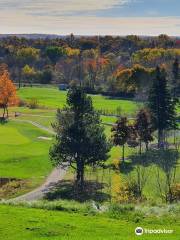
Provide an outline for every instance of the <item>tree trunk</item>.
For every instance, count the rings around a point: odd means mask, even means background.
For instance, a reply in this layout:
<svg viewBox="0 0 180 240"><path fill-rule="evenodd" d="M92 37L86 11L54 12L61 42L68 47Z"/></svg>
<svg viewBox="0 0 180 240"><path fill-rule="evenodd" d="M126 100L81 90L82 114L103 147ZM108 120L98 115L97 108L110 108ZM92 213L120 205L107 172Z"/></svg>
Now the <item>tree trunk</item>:
<svg viewBox="0 0 180 240"><path fill-rule="evenodd" d="M80 181L81 176L80 171L77 167L76 178L77 183L81 182Z"/></svg>
<svg viewBox="0 0 180 240"><path fill-rule="evenodd" d="M8 107L6 107L6 113L7 113L6 117L8 118L9 116Z"/></svg>
<svg viewBox="0 0 180 240"><path fill-rule="evenodd" d="M138 195L140 198L142 194L141 181L141 169L139 165L136 167L137 171L137 179L138 191Z"/></svg>
<svg viewBox="0 0 180 240"><path fill-rule="evenodd" d="M163 138L163 132L160 128L158 131L158 148L163 148L164 143Z"/></svg>
<svg viewBox="0 0 180 240"><path fill-rule="evenodd" d="M149 149L149 145L148 142L145 142L146 147L146 151L150 150Z"/></svg>
<svg viewBox="0 0 180 240"><path fill-rule="evenodd" d="M5 117L5 105L3 108L3 120Z"/></svg>
<svg viewBox="0 0 180 240"><path fill-rule="evenodd" d="M176 129L174 129L174 135L173 133L174 137L174 146L176 143Z"/></svg>
<svg viewBox="0 0 180 240"><path fill-rule="evenodd" d="M79 184L81 188L82 191L84 184L84 165L83 161L78 160L77 163L77 171L76 180L77 184Z"/></svg>
<svg viewBox="0 0 180 240"><path fill-rule="evenodd" d="M19 78L18 85L20 86L18 86L20 90L21 86L21 71L19 69Z"/></svg>
<svg viewBox="0 0 180 240"><path fill-rule="evenodd" d="M122 146L122 160L124 164L125 159L124 155L125 149L124 143Z"/></svg>
<svg viewBox="0 0 180 240"><path fill-rule="evenodd" d="M81 170L81 177L80 181L81 189L83 189L84 183L84 165Z"/></svg>
<svg viewBox="0 0 180 240"><path fill-rule="evenodd" d="M141 156L142 150L142 143L140 139L139 146L139 153Z"/></svg>

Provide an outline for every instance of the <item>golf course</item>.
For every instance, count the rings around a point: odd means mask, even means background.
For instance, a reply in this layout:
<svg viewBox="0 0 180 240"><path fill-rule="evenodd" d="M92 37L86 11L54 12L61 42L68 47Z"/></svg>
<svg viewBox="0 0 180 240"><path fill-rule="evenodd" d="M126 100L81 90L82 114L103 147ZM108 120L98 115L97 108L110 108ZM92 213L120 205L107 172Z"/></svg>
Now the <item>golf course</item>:
<svg viewBox="0 0 180 240"><path fill-rule="evenodd" d="M0 163L0 240L180 240L180 15L180 0L158 0L154 1L140 0L67 0L0 0Z"/></svg>
<svg viewBox="0 0 180 240"><path fill-rule="evenodd" d="M101 182L102 186L101 189L94 193L93 197L87 197L86 201L82 202L75 198L69 199L69 191L73 191L72 184L75 175L75 171L69 168L58 190L52 191L45 200L40 200L34 203L8 201L8 199L14 199L35 189L42 185L54 168L49 158L49 150L54 140L54 132L52 125L55 121L57 107L61 109L66 105L67 92L59 90L55 88L47 88L30 87L26 88L22 88L16 92L23 103L23 106L9 108L10 119L0 125L0 166L1 178L7 181L0 187L0 198L2 199L0 207L0 218L1 222L0 233L0 239L15 240L24 239L28 240L33 239L60 239L64 240L69 239L75 240L76 239L96 240L105 239L125 239L129 240L136 239L134 230L138 225L148 229L161 228L171 229L172 223L175 234L170 236L166 235L162 238L158 235L153 235L153 239L178 239L178 235L180 230L178 222L179 220L179 206L175 204L167 210L161 202L161 198L159 194L159 190L156 184L156 174L157 166L153 164L146 167L146 171L150 180L143 189L143 194L147 203L146 209L140 201L136 206L132 204L123 205L119 208L116 204L108 209L110 195L115 194L117 181L123 181L136 175L136 168L128 172L122 171L118 180L116 171L108 167L116 165L121 155L122 149L118 146L112 147L104 169L100 168L93 170L89 167L86 168L86 181L93 182ZM104 128L107 138L111 138L111 129L117 118L115 112L119 107L121 110L121 114L128 116L132 121L139 108L143 106L143 103L138 103L132 100L118 99L114 99L99 95L89 95L92 97L93 105L96 110L103 110L104 114L101 115L101 124ZM131 155L138 153L139 149L126 146L125 151L126 164L130 164ZM96 200L104 210L101 211L92 206ZM36 99L36 105L33 109L27 104L33 100ZM152 235L143 235L143 239L152 239ZM180 169L177 167L177 181L179 181L180 174ZM156 210L153 206L153 203L159 204ZM162 170L159 173L163 180L164 176Z"/></svg>

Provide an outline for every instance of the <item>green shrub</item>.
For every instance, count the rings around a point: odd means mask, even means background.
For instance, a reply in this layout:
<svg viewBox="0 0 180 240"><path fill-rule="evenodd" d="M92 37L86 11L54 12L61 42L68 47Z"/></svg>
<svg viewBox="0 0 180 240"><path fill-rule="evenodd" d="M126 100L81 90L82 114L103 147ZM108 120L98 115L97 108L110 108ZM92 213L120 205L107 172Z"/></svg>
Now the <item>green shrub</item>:
<svg viewBox="0 0 180 240"><path fill-rule="evenodd" d="M37 109L39 107L38 100L35 98L31 98L28 103L28 107L31 109Z"/></svg>
<svg viewBox="0 0 180 240"><path fill-rule="evenodd" d="M171 189L172 193L172 197L173 201L177 202L180 201L180 183L176 183L178 184L174 184Z"/></svg>
<svg viewBox="0 0 180 240"><path fill-rule="evenodd" d="M11 181L7 183L0 188L0 199L2 199L8 196L14 195L17 191L18 189L22 189L24 187L25 183L25 181L19 180L13 180L15 181Z"/></svg>
<svg viewBox="0 0 180 240"><path fill-rule="evenodd" d="M117 218L117 219L122 217L123 215L127 215L132 212L133 212L135 208L134 209L134 205L128 204L123 204L113 203L111 204L110 205L108 211L108 215L113 218Z"/></svg>
<svg viewBox="0 0 180 240"><path fill-rule="evenodd" d="M19 107L24 107L28 105L26 101L21 99L19 101Z"/></svg>

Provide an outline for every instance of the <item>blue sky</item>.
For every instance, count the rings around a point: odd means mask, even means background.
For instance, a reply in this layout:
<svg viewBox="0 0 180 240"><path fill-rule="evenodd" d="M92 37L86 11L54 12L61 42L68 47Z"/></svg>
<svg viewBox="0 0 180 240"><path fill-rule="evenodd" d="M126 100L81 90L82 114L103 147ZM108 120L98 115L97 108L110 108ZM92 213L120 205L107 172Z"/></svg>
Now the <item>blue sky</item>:
<svg viewBox="0 0 180 240"><path fill-rule="evenodd" d="M115 35L125 35L129 34L148 35L157 35L163 33L180 36L180 0L98 0L20 0L0 0L0 33L38 33L61 34L69 34L72 32L75 34L89 35L93 34L104 35L110 34Z"/></svg>
<svg viewBox="0 0 180 240"><path fill-rule="evenodd" d="M116 17L149 17L166 17L179 16L180 14L180 1L178 0L136 0L132 1L130 0L122 6L118 5L113 7L110 9L97 12L99 16Z"/></svg>

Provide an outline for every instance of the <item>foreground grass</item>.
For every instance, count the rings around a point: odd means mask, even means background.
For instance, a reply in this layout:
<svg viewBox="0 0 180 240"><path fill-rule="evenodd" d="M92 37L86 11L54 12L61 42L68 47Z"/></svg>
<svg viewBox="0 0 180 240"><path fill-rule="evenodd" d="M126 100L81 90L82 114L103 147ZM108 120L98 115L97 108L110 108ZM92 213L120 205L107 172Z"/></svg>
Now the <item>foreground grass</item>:
<svg viewBox="0 0 180 240"><path fill-rule="evenodd" d="M121 219L113 219L108 217L96 215L97 216L86 216L82 214L61 212L57 211L51 211L13 206L6 206L0 205L0 213L1 211L0 219L1 223L0 230L0 239L13 240L25 239L28 240L52 239L57 240L106 240L117 240L121 239L126 240L140 239L134 234L134 229L139 225L145 228L152 229L173 229L175 233L168 235L151 235L144 234L143 239L159 239L165 240L174 239L178 239L179 231L178 222L169 222L169 223L159 220L148 221L144 220L137 222L129 221Z"/></svg>

